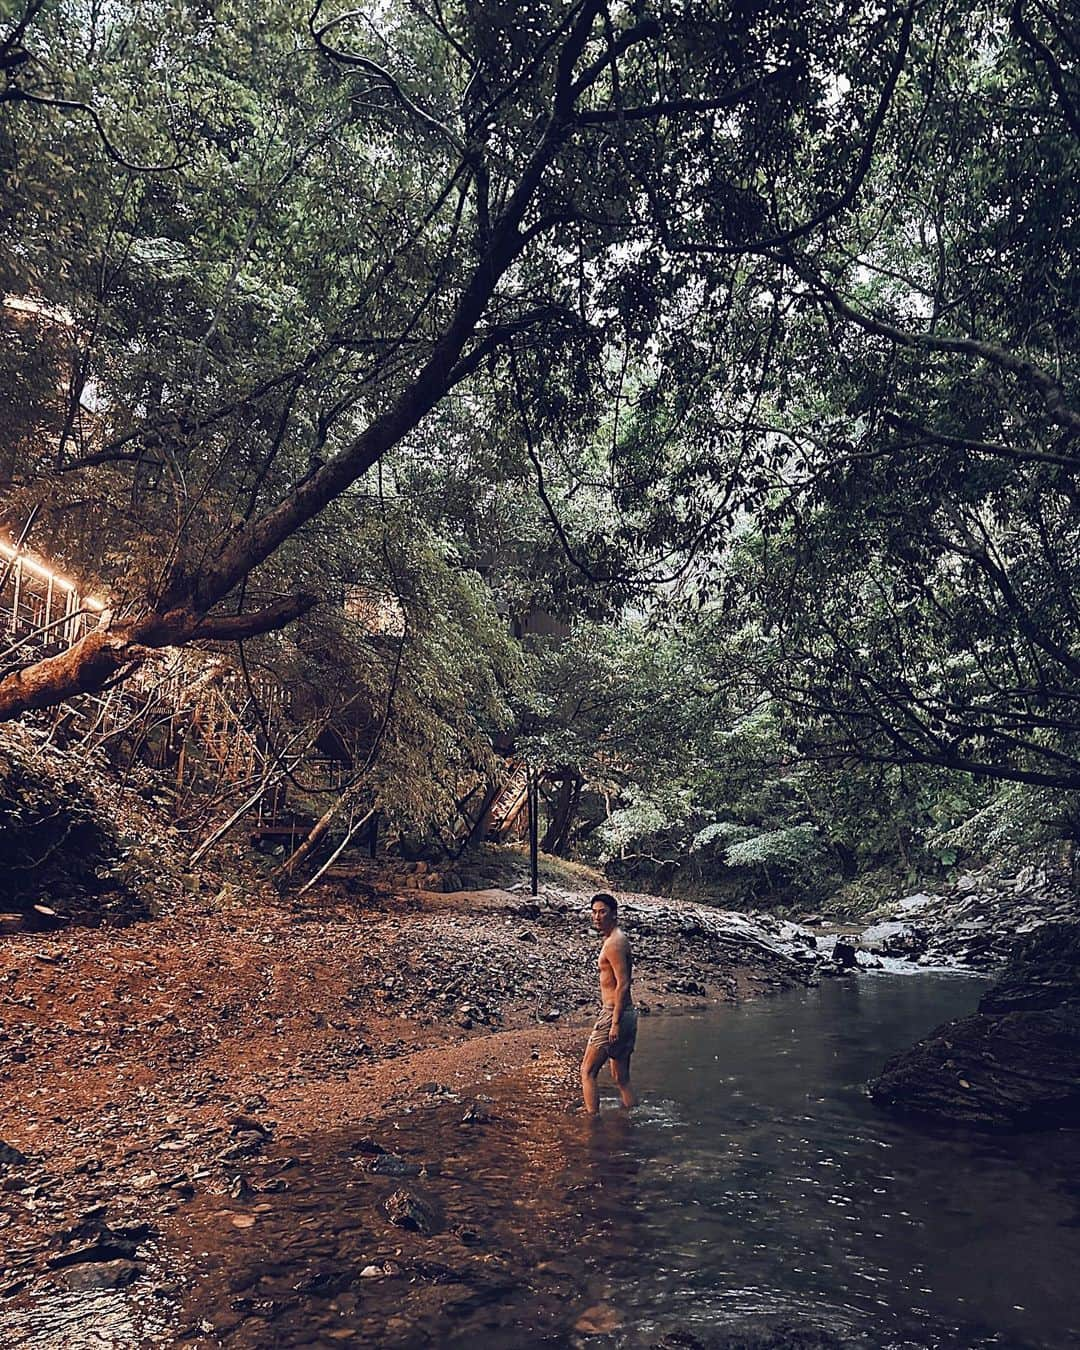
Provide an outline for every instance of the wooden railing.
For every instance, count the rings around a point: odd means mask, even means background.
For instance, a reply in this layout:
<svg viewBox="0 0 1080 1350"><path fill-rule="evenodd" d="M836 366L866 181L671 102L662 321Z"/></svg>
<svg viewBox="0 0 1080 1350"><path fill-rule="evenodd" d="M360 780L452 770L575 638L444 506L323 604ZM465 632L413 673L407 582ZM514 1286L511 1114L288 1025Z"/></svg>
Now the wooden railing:
<svg viewBox="0 0 1080 1350"><path fill-rule="evenodd" d="M302 747L290 755L286 750L303 731L290 720L283 690L273 679L260 672L250 680L214 654L192 647L157 652L123 681L98 694L81 695L54 711L54 723L64 718L88 744L94 738L115 750L125 747L129 764L137 758L170 775L175 814L184 816L194 799L252 795L250 813L260 829L290 817L287 772L303 759L306 780L331 790L344 769L337 761L304 755ZM80 585L7 541L0 540L0 676L73 645L99 621L103 602L85 593Z"/></svg>

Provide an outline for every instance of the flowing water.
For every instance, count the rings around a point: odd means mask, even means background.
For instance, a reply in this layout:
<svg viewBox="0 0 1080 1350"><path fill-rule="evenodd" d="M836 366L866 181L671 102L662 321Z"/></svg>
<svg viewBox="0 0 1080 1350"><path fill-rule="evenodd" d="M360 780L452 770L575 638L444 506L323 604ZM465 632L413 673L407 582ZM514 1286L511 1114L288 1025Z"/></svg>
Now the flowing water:
<svg viewBox="0 0 1080 1350"><path fill-rule="evenodd" d="M489 1123L462 1122L464 1103L436 1093L380 1137L409 1171L400 1176L373 1176L354 1139L328 1135L287 1166L290 1189L241 1242L213 1240L214 1216L192 1211L192 1244L204 1252L199 1296L188 1312L228 1344L247 1347L358 1344L416 1346L655 1345L666 1336L769 1335L781 1346L791 1326L874 1347L1072 1347L1080 1343L1080 1138L1066 1133L1003 1139L897 1122L872 1106L864 1085L888 1057L943 1021L972 1011L983 985L962 977L922 973L827 981L820 988L700 1014L643 1021L635 1072L643 1104L629 1116L612 1109L593 1124L566 1111L573 1064L553 1060L543 1101L489 1103ZM431 1206L437 1231L426 1238L374 1221L390 1193L403 1188ZM357 1279L363 1264L388 1262L389 1274Z"/></svg>
<svg viewBox="0 0 1080 1350"><path fill-rule="evenodd" d="M240 1200L203 1196L184 1209L174 1233L194 1285L169 1342L252 1350L335 1345L492 1347L693 1345L786 1346L815 1331L847 1346L1063 1349L1080 1345L1080 1135L1065 1133L996 1138L896 1121L872 1106L864 1085L888 1057L943 1021L972 1011L983 983L955 975L882 975L827 981L819 988L699 1014L643 1019L634 1071L643 1104L629 1115L610 1108L594 1123L568 1110L576 1064L567 1055L541 1053L542 1090L476 1103L429 1084L373 1133L394 1159L372 1169L371 1143L338 1133L311 1139L303 1149L252 1168L251 1181L271 1189ZM385 1203L402 1190L426 1205L431 1234L406 1232L387 1221ZM135 1345L106 1337L86 1344Z"/></svg>
<svg viewBox="0 0 1080 1350"><path fill-rule="evenodd" d="M966 1130L917 1128L887 1117L866 1098L864 1085L886 1058L940 1022L970 1012L981 990L956 976L861 977L703 1017L653 1024L641 1078L649 1103L634 1130L638 1166L633 1172L635 1244L644 1254L636 1280L623 1280L615 1294L631 1324L709 1327L782 1312L852 1336L863 1331L874 1345L974 1346L980 1343L1064 1348L1080 1344L1080 1139L1063 1133L1010 1139L979 1137Z"/></svg>

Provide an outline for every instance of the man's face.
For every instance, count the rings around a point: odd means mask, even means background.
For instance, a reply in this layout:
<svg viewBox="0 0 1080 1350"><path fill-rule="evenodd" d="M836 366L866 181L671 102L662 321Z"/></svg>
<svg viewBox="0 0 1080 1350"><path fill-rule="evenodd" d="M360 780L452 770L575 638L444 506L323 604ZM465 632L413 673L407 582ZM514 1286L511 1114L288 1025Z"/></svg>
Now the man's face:
<svg viewBox="0 0 1080 1350"><path fill-rule="evenodd" d="M612 912L608 906L602 902L594 902L591 909L591 922L595 931L602 933L610 928L612 920Z"/></svg>

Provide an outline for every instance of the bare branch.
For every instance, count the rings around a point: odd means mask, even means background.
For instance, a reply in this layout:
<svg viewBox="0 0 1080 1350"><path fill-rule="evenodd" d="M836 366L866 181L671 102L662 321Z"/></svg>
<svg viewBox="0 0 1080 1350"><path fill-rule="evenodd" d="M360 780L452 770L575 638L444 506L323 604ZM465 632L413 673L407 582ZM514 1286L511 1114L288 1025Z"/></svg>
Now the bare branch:
<svg viewBox="0 0 1080 1350"><path fill-rule="evenodd" d="M13 88L6 91L5 101L22 102L79 113L89 117L107 154L119 165L131 172L143 174L161 174L175 172L189 161L182 161L179 156L170 164L140 164L129 159L116 147L96 110L85 102L35 94L25 90Z"/></svg>

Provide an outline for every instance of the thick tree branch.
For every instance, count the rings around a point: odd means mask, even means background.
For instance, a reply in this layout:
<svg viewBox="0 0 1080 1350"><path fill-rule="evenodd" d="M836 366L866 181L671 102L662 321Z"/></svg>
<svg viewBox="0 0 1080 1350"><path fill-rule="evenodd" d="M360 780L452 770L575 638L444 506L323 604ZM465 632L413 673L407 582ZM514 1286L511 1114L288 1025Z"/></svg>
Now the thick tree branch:
<svg viewBox="0 0 1080 1350"><path fill-rule="evenodd" d="M620 57L633 46L641 42L659 36L661 31L659 23L654 19L647 19L618 35L608 46L601 57L586 67L572 86L572 96L577 98L594 84L599 77L609 66L614 67Z"/></svg>
<svg viewBox="0 0 1080 1350"><path fill-rule="evenodd" d="M197 580L194 597L185 594L191 583L184 577L175 578L168 597L172 604L193 600L195 609L204 613L285 540L358 479L416 427L449 390L451 376L501 280L523 246L520 227L548 167L571 130L572 76L600 7L599 0L583 4L559 54L552 111L536 145L491 232L489 245L477 264L429 358L393 405L310 477L297 484L278 504L240 530L215 564Z"/></svg>
<svg viewBox="0 0 1080 1350"><path fill-rule="evenodd" d="M287 625L310 611L319 602L320 596L308 593L302 593L283 598L256 612L231 615L212 615L202 620L193 631L194 640L242 640L272 631Z"/></svg>
<svg viewBox="0 0 1080 1350"><path fill-rule="evenodd" d="M1080 456L1067 456L1032 450L1023 450L997 443L950 435L932 429L899 414L887 413L882 417L886 425L918 438L920 442L971 451L975 453L1022 463L1046 464L1080 472Z"/></svg>
<svg viewBox="0 0 1080 1350"><path fill-rule="evenodd" d="M816 292L837 312L865 331L885 338L899 346L914 349L958 354L985 361L1022 379L1039 393L1053 422L1072 433L1080 433L1080 412L1070 406L1061 384L1032 360L981 340L909 331L859 310L842 296L837 289L803 260L785 252L782 259L811 289Z"/></svg>
<svg viewBox="0 0 1080 1350"><path fill-rule="evenodd" d="M1036 58L1044 67L1052 87L1058 99L1063 116L1074 135L1080 137L1080 115L1066 87L1065 73L1053 52L1046 43L1041 40L1028 22L1023 10L1022 0L1014 0L1010 13L1010 21L1015 33L1030 49Z"/></svg>

